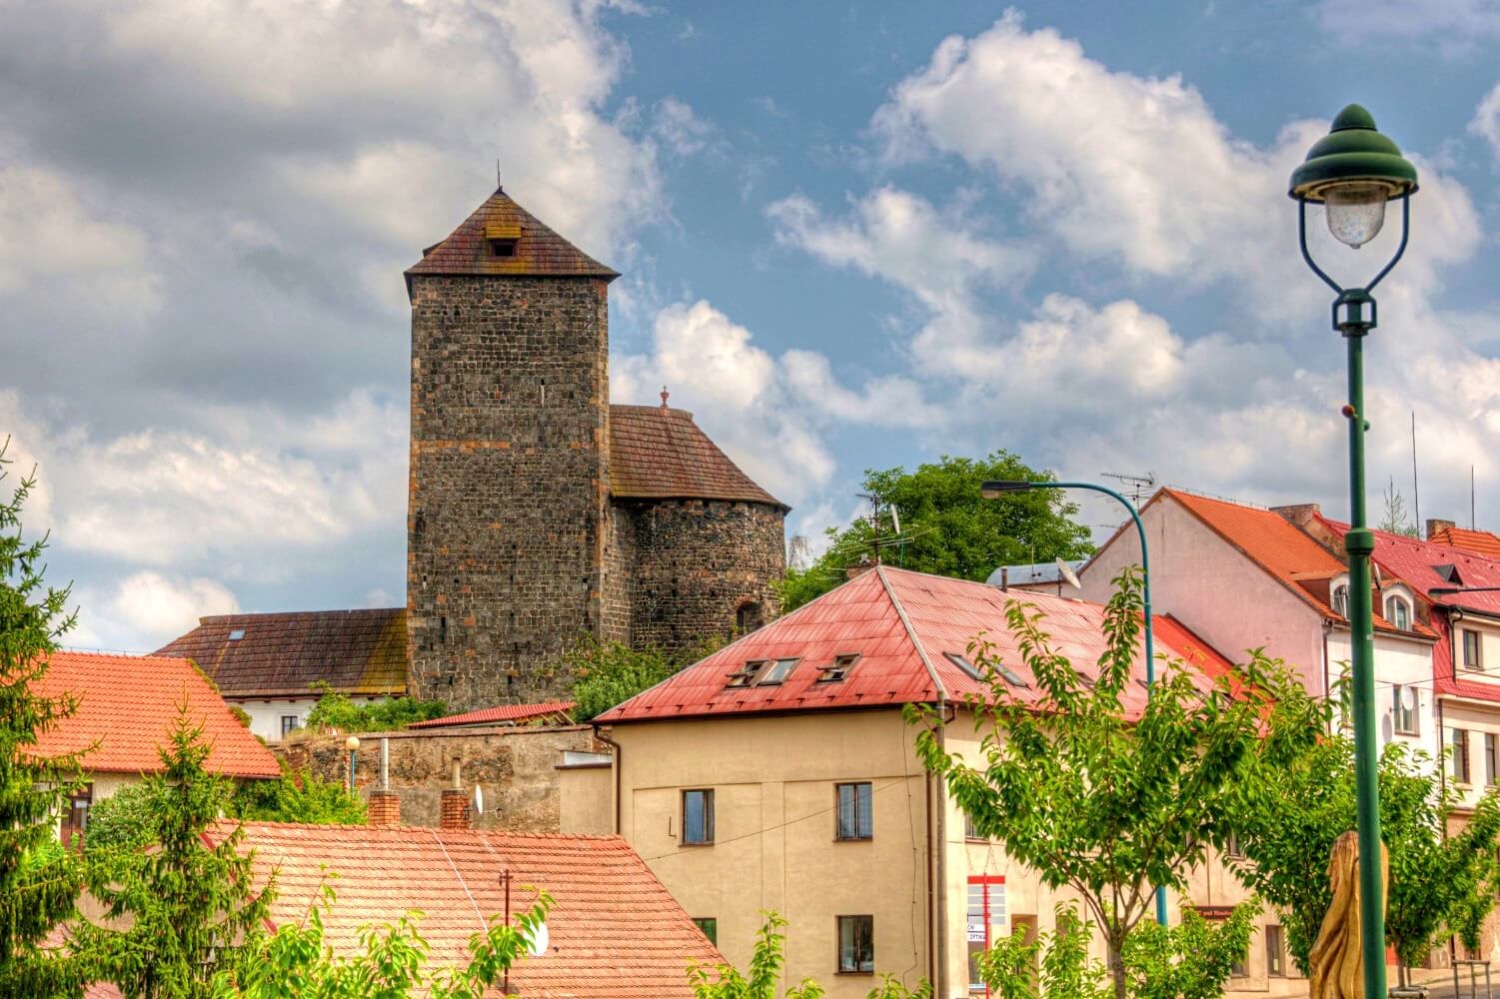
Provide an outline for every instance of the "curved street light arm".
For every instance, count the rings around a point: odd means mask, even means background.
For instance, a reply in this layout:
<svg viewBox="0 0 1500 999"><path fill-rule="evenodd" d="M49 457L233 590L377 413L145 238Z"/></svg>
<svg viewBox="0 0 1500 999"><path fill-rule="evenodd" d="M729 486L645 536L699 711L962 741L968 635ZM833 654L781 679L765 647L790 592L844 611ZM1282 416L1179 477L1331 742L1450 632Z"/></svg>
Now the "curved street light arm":
<svg viewBox="0 0 1500 999"><path fill-rule="evenodd" d="M1303 259L1314 273L1338 295L1342 295L1349 290L1341 286L1316 263L1310 252L1307 239L1306 208L1308 203L1306 198L1298 198L1299 208L1299 243ZM1392 257L1368 284L1361 289L1367 294L1373 291L1404 255L1409 241L1409 193L1402 193L1400 197L1402 208L1402 235L1397 249Z"/></svg>

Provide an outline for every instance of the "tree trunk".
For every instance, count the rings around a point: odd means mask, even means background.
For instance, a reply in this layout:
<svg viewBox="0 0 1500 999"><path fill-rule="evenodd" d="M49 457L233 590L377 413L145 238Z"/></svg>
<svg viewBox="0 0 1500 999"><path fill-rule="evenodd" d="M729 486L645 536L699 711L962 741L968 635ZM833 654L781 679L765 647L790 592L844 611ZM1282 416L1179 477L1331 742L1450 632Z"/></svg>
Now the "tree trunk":
<svg viewBox="0 0 1500 999"><path fill-rule="evenodd" d="M1122 954L1123 944L1123 934L1118 936L1112 929L1107 936L1108 948L1108 958L1110 973L1113 983L1115 999L1127 999L1127 985L1125 967Z"/></svg>

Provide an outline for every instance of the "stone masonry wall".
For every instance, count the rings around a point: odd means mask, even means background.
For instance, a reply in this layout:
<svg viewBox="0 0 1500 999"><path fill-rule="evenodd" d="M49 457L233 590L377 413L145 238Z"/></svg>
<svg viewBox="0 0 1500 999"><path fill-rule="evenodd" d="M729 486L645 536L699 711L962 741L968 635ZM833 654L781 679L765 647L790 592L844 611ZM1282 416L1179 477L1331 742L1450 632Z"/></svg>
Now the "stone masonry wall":
<svg viewBox="0 0 1500 999"><path fill-rule="evenodd" d="M485 814L470 816L473 827L516 832L553 833L560 831L558 764L563 761L563 751L608 752L608 746L595 740L590 726L558 726L554 727L500 727L455 731L444 734L408 732L389 733L391 787L399 796L401 824L438 827L443 790L451 785L451 760L456 756L463 760L461 775L470 795L476 782L483 790ZM271 750L295 767L307 766L325 780L346 781L348 759L341 735L276 744ZM366 798L379 784L380 734L360 735L361 745L356 758L356 787Z"/></svg>
<svg viewBox="0 0 1500 999"><path fill-rule="evenodd" d="M632 608L636 559L636 525L632 509L612 504L607 522L609 527L606 539L602 615L602 639L628 644L632 643Z"/></svg>
<svg viewBox="0 0 1500 999"><path fill-rule="evenodd" d="M632 644L637 647L653 645L674 651L691 647L711 636L727 636L735 630L737 610L745 604L758 604L763 622L775 617L778 604L773 582L783 576L785 565L783 512L779 508L756 503L694 500L661 500L618 505L629 510L634 526L635 567L632 580Z"/></svg>
<svg viewBox="0 0 1500 999"><path fill-rule="evenodd" d="M580 278L416 276L412 278L412 428L408 529L409 689L419 697L440 699L457 709L542 699L560 692L560 678L550 676L549 664L582 633L600 634L607 450L607 289L604 280Z"/></svg>

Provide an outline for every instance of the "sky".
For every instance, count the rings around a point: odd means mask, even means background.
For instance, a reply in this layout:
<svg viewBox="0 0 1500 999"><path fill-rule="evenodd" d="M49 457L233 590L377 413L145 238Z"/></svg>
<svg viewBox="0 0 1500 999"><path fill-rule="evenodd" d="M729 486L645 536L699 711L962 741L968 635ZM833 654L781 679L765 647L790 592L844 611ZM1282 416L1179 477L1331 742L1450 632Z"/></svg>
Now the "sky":
<svg viewBox="0 0 1500 999"><path fill-rule="evenodd" d="M1500 247L1500 0L1354 0L1168 3L688 3L591 0L146 0L101 6L88 0L0 0L0 426L13 478L36 468L26 534L50 531L49 581L74 584L77 647L151 651L213 613L401 605L404 600L410 319L401 273L492 193L498 166L507 194L622 276L611 287L611 400L654 404L663 385L740 465L792 508L787 532L815 538L858 513L862 472L1002 449L1069 479L1124 473L1258 504L1318 501L1331 516L1348 516L1343 341L1328 327L1329 293L1301 264L1286 178L1345 102L1363 102L1421 170L1409 253L1379 290L1381 324L1367 342L1372 510L1392 480L1411 511L1414 416L1420 515L1469 522L1471 467L1478 527L1500 529ZM1363 282L1393 250L1398 221L1359 252L1334 244L1314 213L1312 248L1341 280ZM1090 501L1082 514L1101 537L1120 514Z"/></svg>

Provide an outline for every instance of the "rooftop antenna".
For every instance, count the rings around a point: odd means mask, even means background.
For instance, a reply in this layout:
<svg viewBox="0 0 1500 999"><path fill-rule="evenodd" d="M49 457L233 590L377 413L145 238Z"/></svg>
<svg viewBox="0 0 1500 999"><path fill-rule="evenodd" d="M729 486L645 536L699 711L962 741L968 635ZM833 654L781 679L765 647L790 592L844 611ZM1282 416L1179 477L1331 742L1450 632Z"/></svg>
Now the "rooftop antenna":
<svg viewBox="0 0 1500 999"><path fill-rule="evenodd" d="M873 545L875 557L875 563L879 566L881 558L879 503L877 495L870 493L856 493L858 497L870 502L872 514L871 521L875 535Z"/></svg>
<svg viewBox="0 0 1500 999"><path fill-rule="evenodd" d="M501 170L500 159L496 158L495 164L496 172L496 179L497 191L503 191L502 177Z"/></svg>
<svg viewBox="0 0 1500 999"><path fill-rule="evenodd" d="M1128 488L1124 491L1134 506L1139 507L1144 499L1148 498L1154 493L1158 480L1154 471L1149 471L1144 475L1139 475L1120 473L1102 472L1101 476L1123 482Z"/></svg>
<svg viewBox="0 0 1500 999"><path fill-rule="evenodd" d="M1475 511L1475 466L1471 463L1471 530L1477 530L1477 523Z"/></svg>

